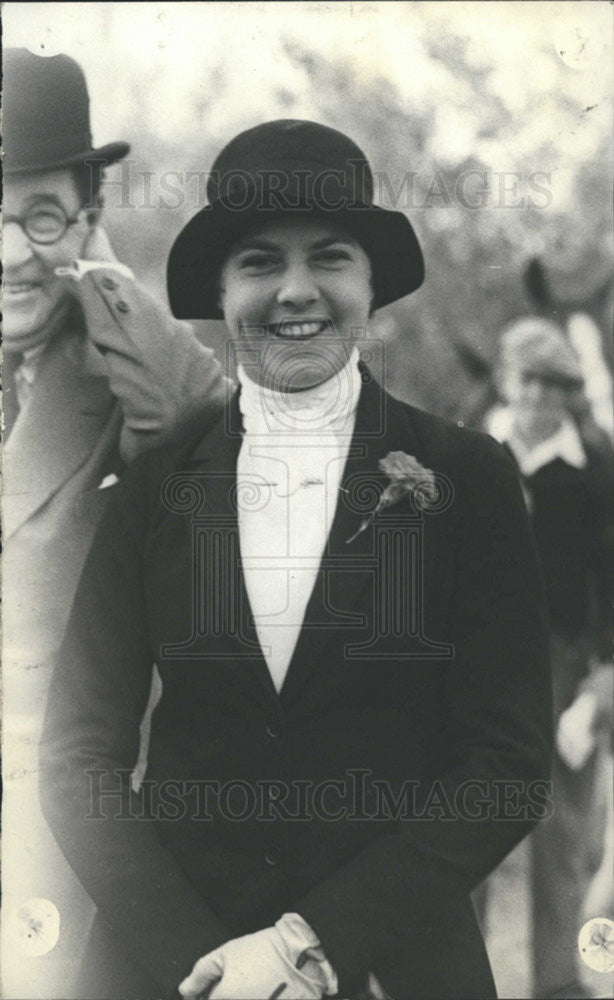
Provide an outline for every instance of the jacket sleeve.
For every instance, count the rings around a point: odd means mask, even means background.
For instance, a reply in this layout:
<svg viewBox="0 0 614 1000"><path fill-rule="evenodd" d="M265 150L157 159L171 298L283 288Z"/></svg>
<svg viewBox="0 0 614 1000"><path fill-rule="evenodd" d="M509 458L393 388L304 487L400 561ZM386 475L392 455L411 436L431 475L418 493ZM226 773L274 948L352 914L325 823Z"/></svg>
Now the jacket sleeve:
<svg viewBox="0 0 614 1000"><path fill-rule="evenodd" d="M157 986L156 996L175 997L179 982L190 972L196 959L233 937L191 885L176 860L162 847L142 793L131 791L129 779L139 752L139 726L149 695L154 657L149 647L141 575L141 548L147 521L143 466L150 455L132 465L121 484L115 486L82 575L69 624L50 686L40 751L40 793L43 812L61 849L120 946Z"/></svg>
<svg viewBox="0 0 614 1000"><path fill-rule="evenodd" d="M463 439L475 442L459 459L455 482L458 517L457 571L453 607L454 654L441 690L441 742L447 747L437 781L439 800L452 804L454 816L434 812L431 821L402 821L391 835L382 836L297 903L296 909L318 935L326 955L338 975L341 995L348 995L369 968L406 946L408 935L435 924L448 905L467 895L504 857L546 811L552 734L550 676L542 583L518 479L511 460L492 439L472 434Z"/></svg>
<svg viewBox="0 0 614 1000"><path fill-rule="evenodd" d="M189 324L173 320L158 301L129 276L128 269L117 270L110 264L88 268L75 286L75 293L82 304L89 340L103 357L112 392L119 402L123 417L120 439L120 453L124 462L130 462L143 452L166 443L178 435L197 426L204 431L214 421L227 397L230 385L212 351L199 343Z"/></svg>

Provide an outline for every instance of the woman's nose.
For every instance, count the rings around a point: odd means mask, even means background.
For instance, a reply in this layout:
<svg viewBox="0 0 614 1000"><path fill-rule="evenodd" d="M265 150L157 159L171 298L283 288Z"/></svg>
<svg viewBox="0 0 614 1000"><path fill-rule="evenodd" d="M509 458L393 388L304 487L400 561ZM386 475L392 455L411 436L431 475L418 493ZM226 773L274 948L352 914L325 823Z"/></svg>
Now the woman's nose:
<svg viewBox="0 0 614 1000"><path fill-rule="evenodd" d="M530 401L537 399L541 396L541 385L540 380L531 373L522 375L520 381L522 396L525 400Z"/></svg>
<svg viewBox="0 0 614 1000"><path fill-rule="evenodd" d="M31 260L34 255L32 246L27 236L19 224L15 222L6 222L4 228L3 236L4 262L4 268L6 272L19 267Z"/></svg>
<svg viewBox="0 0 614 1000"><path fill-rule="evenodd" d="M279 304L302 309L318 301L320 294L319 288L309 267L304 265L290 266L284 271L277 294L277 300Z"/></svg>
<svg viewBox="0 0 614 1000"><path fill-rule="evenodd" d="M542 400L544 393L544 388L543 384L539 378L532 378L527 385L527 393L530 398L535 401L538 400Z"/></svg>

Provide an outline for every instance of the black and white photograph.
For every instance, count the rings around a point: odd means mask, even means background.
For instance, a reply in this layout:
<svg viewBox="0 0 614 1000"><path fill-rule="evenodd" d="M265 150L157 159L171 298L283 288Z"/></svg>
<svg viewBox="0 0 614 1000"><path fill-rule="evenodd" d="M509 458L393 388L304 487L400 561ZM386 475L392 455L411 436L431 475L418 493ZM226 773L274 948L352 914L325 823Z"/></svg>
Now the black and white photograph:
<svg viewBox="0 0 614 1000"><path fill-rule="evenodd" d="M604 0L231 1L2 4L2 886L0 995L7 1000L552 1000L611 997L614 989L613 663L614 461L612 5Z"/></svg>

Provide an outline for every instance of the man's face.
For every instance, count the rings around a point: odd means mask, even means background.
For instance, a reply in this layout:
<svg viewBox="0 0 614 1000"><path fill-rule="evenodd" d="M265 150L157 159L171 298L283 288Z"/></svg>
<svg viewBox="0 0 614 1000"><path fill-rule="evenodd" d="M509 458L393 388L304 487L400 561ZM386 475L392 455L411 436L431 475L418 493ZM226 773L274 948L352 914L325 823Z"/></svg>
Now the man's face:
<svg viewBox="0 0 614 1000"><path fill-rule="evenodd" d="M504 393L514 412L514 419L520 430L528 436L537 436L545 438L556 431L566 415L567 388L554 378L535 374L518 367L510 367L505 374L503 383Z"/></svg>
<svg viewBox="0 0 614 1000"><path fill-rule="evenodd" d="M4 249L3 330L5 349L19 350L29 347L36 333L46 326L68 293L67 281L54 275L54 269L80 256L89 228L84 212L80 213L79 197L72 173L68 169L46 172L5 177L4 196ZM16 222L9 221L12 216L22 217L32 209L43 214L47 208L56 212L59 207L70 221L79 216L77 223L68 226L65 233L57 243L44 245L34 242Z"/></svg>
<svg viewBox="0 0 614 1000"><path fill-rule="evenodd" d="M234 246L223 267L220 278L220 304L232 336L254 349L255 365L245 365L248 374L262 385L282 391L295 391L319 385L329 379L347 363L353 341L366 326L371 312L372 293L370 260L361 246L342 228L326 221L290 217L269 223L252 232Z"/></svg>

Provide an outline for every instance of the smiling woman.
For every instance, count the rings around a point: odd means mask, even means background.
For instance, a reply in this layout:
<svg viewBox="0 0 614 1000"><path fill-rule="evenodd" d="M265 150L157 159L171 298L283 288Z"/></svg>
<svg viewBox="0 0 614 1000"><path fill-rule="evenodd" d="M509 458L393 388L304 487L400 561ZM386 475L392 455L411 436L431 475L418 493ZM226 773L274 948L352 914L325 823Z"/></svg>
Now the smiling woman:
<svg viewBox="0 0 614 1000"><path fill-rule="evenodd" d="M419 288L425 272L420 247L408 218L373 205L372 173L362 151L343 134L312 122L283 120L257 126L231 140L212 166L207 205L183 229L169 253L168 294L177 318L225 318L238 358L239 387L215 427L147 458L125 476L112 501L81 583L51 692L43 750L45 808L58 838L99 909L78 996L128 999L138 997L235 998L493 997L494 983L468 895L539 818L539 791L548 775L550 707L540 580L517 476L508 454L490 438L445 423L389 396L360 360L355 342L373 311ZM137 796L118 786L117 773L134 769L154 660L162 678L162 694L152 719L146 785ZM171 823L163 805L170 779L181 797L206 784L216 804L209 823L187 799ZM226 793L231 787L252 798L273 784L265 809L231 814ZM507 815L499 787L509 781L515 791L514 816ZM92 805L91 774L98 775L95 824L84 819ZM378 785L390 808L377 809L373 789Z"/></svg>
<svg viewBox="0 0 614 1000"><path fill-rule="evenodd" d="M260 364L254 371L260 384L276 390L288 392L310 388L327 381L347 364L353 342L366 328L372 304L371 267L367 253L357 241L340 227L326 221L293 217L271 222L234 245L222 267L220 278L220 303L232 336L259 350Z"/></svg>
<svg viewBox="0 0 614 1000"><path fill-rule="evenodd" d="M305 121L279 120L252 128L234 138L217 157L209 176L208 190L209 204L188 223L172 247L168 267L169 295L175 314L186 318L225 318L233 337L259 347L259 365L251 369L258 380L282 391L295 391L326 382L347 363L352 343L364 332L372 311L413 291L422 283L424 272L422 253L411 224L403 213L385 210L373 204L373 176L364 154L348 137L328 127Z"/></svg>
<svg viewBox="0 0 614 1000"><path fill-rule="evenodd" d="M221 267L231 248L235 251L239 242L273 221L291 216L322 220L333 226L332 236L339 236L339 228L361 245L369 257L372 269L374 310L415 291L422 283L425 274L422 253L412 225L402 212L386 210L374 204L373 174L363 152L351 139L336 130L311 122L290 119L268 122L239 134L219 153L208 176L207 192L209 203L189 221L173 245L168 262L168 287L172 307L177 317L210 319L223 317L217 284ZM313 240L332 237L324 233Z"/></svg>

